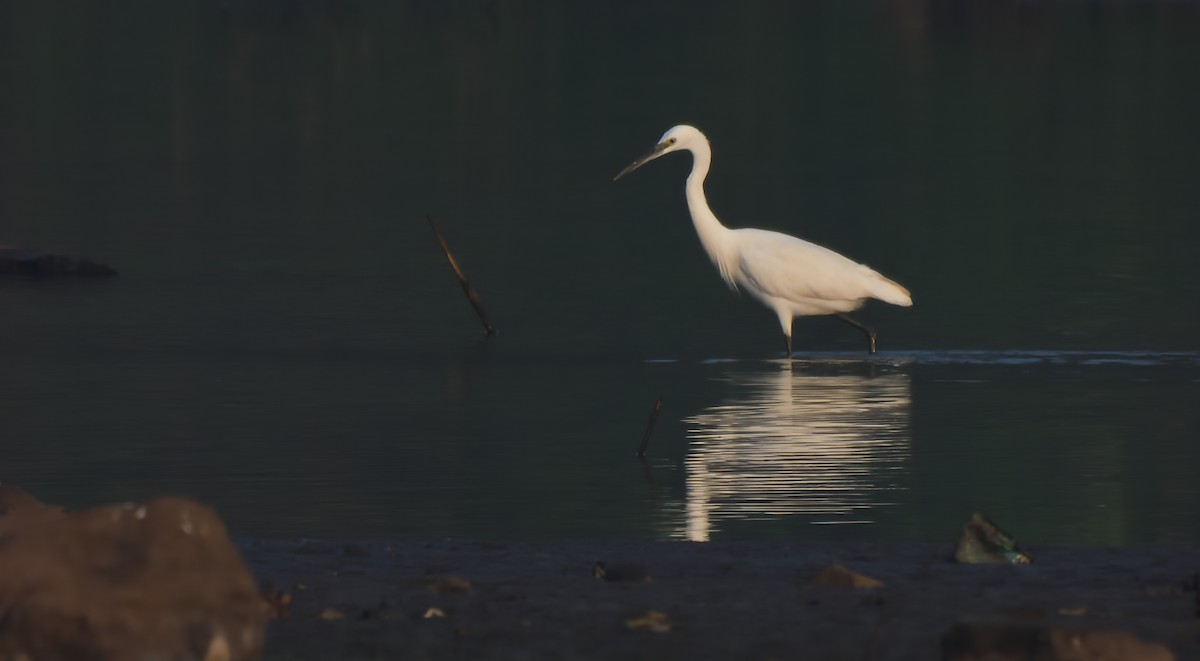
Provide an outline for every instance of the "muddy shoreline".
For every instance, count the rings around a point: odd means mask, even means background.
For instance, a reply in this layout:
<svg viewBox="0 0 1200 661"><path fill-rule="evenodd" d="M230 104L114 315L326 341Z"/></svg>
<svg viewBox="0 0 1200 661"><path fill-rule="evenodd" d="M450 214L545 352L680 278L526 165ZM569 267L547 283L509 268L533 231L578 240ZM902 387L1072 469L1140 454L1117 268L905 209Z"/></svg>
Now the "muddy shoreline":
<svg viewBox="0 0 1200 661"><path fill-rule="evenodd" d="M271 541L242 539L237 543L257 580L289 595L285 612L269 623L264 659L519 659L542 658L603 659L942 659L943 636L963 621L1044 632L1106 631L1127 633L1149 644L1148 658L1167 648L1178 659L1200 659L1200 627L1193 581L1200 564L1200 546L1163 546L1117 549L1052 546L1027 548L1035 564L1023 566L960 565L950 561L953 545L912 543L642 542L493 543L473 541L397 542ZM868 589L815 585L812 577L833 563L882 581L883 588ZM599 581L592 573L597 560L612 568L634 568L629 580Z"/></svg>

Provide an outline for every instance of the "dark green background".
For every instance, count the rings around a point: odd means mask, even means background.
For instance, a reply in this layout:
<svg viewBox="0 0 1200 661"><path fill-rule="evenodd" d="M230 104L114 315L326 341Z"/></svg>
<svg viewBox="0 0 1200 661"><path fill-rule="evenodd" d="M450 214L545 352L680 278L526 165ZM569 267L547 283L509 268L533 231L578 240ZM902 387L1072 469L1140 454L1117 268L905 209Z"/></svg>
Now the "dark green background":
<svg viewBox="0 0 1200 661"><path fill-rule="evenodd" d="M774 314L727 292L697 244L682 196L687 156L671 156L614 185L611 176L677 122L699 125L715 146L709 200L724 222L790 231L868 263L914 291L912 310L869 304L861 317L880 329L880 349L905 358L882 365L911 381L905 423L888 428L903 444L902 478L868 526L827 532L794 515L728 523L730 536L873 534L941 538L977 506L1007 516L1021 536L1072 542L1195 538L1197 356L1192 352L1199 324L1200 8L1195 3L511 2L0 2L0 243L87 255L116 265L122 276L105 282L0 281L0 478L72 506L174 491L214 501L239 533L300 535L665 536L675 529L688 494L689 416L744 401L780 346ZM496 319L501 335L486 345L423 221L433 212ZM833 320L798 320L796 348L858 355L862 338ZM656 395L668 401L655 440L650 481L629 455ZM987 353L947 360L950 349L1060 351L1034 368ZM1064 352L1153 351L1116 367Z"/></svg>

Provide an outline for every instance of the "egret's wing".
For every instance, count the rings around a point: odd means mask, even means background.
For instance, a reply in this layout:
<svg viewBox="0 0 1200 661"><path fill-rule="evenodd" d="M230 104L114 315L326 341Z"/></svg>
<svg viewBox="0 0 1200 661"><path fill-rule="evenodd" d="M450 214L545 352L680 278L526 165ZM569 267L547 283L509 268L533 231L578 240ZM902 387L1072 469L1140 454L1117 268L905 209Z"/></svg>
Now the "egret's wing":
<svg viewBox="0 0 1200 661"><path fill-rule="evenodd" d="M835 301L854 301L873 296L885 300L907 298L907 291L871 269L824 247L785 234L748 228L739 230L740 270L748 285L770 296L796 301L807 299Z"/></svg>

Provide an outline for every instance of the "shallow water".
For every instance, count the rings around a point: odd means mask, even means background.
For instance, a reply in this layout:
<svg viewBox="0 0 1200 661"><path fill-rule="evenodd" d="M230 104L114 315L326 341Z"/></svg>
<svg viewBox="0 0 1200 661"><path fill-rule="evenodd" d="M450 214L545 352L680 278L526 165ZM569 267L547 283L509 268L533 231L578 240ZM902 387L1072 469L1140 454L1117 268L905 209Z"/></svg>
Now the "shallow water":
<svg viewBox="0 0 1200 661"><path fill-rule="evenodd" d="M1200 327L1200 198L1196 194L1200 9L1190 3L989 3L965 9L921 3L583 3L545 6L493 1L372 3L259 0L234 3L6 4L0 33L0 243L85 255L115 265L122 275L98 282L0 279L0 479L72 506L176 492L214 503L239 534L319 537L946 538L977 508L1028 540L1125 543L1197 538L1200 367L1193 347ZM915 292L912 310L869 304L860 318L880 330L880 356L865 361L862 337L835 320L798 320L794 362L777 359L782 342L772 313L726 291L697 244L681 195L687 157L668 157L614 184L610 178L675 122L697 123L715 144L709 198L725 222L792 231L870 264ZM423 220L433 212L501 332L485 342ZM645 464L633 457L655 397L665 400Z"/></svg>
<svg viewBox="0 0 1200 661"><path fill-rule="evenodd" d="M1 396L6 442L6 480L21 482L47 499L75 505L180 492L215 504L240 534L295 537L734 538L940 539L951 535L973 509L987 512L1030 541L1129 543L1200 539L1192 522L1200 504L1200 450L1192 432L1199 422L1200 354L1005 352L903 352L868 360L858 354L822 353L783 359L654 362L546 361L510 355L499 338L452 359L330 352L320 357L280 349L275 355L192 358L187 351L74 360L70 371L46 365L45 354L10 360ZM664 400L644 463L634 456L653 402Z"/></svg>

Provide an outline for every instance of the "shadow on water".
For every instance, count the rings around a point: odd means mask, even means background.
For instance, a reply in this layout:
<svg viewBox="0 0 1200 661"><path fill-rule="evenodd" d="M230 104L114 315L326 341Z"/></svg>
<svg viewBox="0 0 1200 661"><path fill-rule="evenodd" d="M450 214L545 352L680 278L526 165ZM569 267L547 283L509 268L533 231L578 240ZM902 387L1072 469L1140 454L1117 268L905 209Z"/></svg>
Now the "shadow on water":
<svg viewBox="0 0 1200 661"><path fill-rule="evenodd" d="M717 378L725 383L732 396L684 419L689 446L685 460L686 480L686 526L683 536L692 541L705 541L726 520L749 520L790 515L808 516L813 523L870 523L871 509L890 505L910 454L911 377L903 372L867 376L853 373L852 363L826 363L816 370L812 364L790 365L780 360L777 368L754 372L730 371Z"/></svg>
<svg viewBox="0 0 1200 661"><path fill-rule="evenodd" d="M962 367L982 366L1001 367L1031 366L1068 367L1124 366L1137 367L1200 367L1200 352L1188 351L1149 351L1127 350L1099 351L1039 350L908 350L893 351L867 356L860 352L818 351L796 352L790 360L776 359L707 358L699 362L704 365L749 365L763 362L784 367L793 367L820 373L860 366L868 370L889 367L933 366ZM674 359L648 359L649 364L668 364L682 362Z"/></svg>

